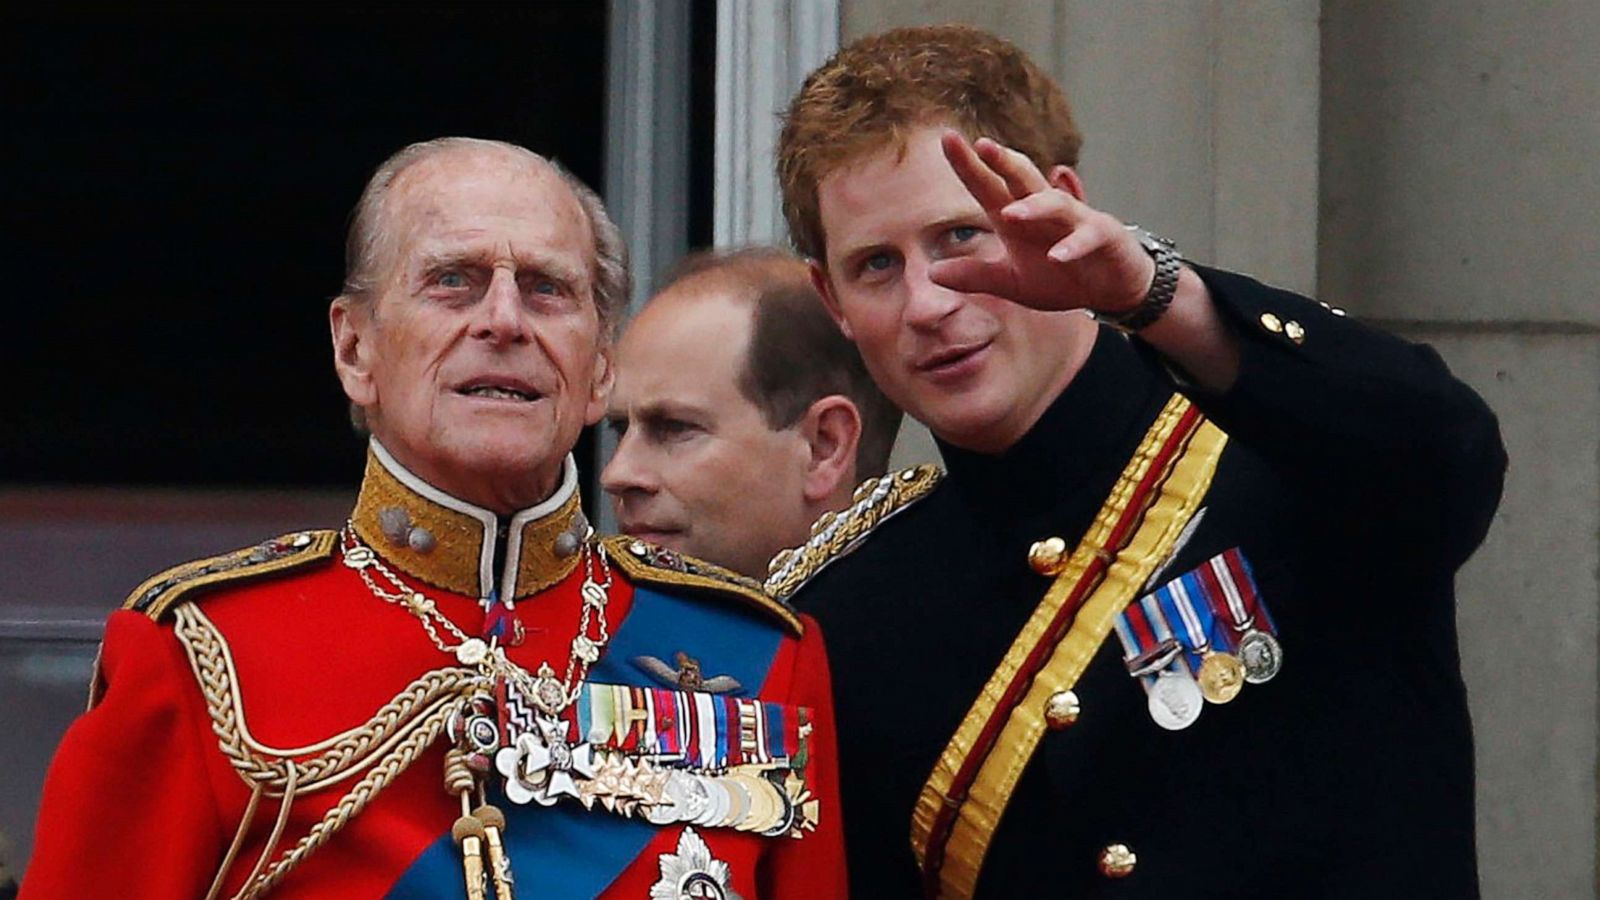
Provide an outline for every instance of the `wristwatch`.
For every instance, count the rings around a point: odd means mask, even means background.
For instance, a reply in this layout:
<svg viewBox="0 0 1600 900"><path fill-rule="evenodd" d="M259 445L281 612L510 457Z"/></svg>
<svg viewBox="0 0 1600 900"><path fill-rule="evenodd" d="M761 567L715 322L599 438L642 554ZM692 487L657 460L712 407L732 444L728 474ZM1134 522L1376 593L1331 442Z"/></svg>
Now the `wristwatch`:
<svg viewBox="0 0 1600 900"><path fill-rule="evenodd" d="M1131 309L1118 313L1093 313L1096 319L1128 333L1135 333L1159 320L1166 313L1175 294L1182 261L1173 242L1158 236L1136 225L1130 224L1125 226L1156 263L1155 273L1150 287L1142 301Z"/></svg>

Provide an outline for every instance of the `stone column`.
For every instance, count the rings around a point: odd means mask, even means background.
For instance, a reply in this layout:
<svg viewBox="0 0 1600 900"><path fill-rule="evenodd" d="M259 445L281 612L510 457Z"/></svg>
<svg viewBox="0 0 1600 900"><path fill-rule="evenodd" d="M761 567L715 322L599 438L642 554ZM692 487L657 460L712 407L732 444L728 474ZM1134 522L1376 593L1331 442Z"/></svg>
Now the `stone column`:
<svg viewBox="0 0 1600 900"><path fill-rule="evenodd" d="M1589 0L1556 0L1539 4L1463 4L1442 0L1395 4L1326 0L1324 7L1320 286L1323 297L1441 351L1459 375L1479 389L1498 413L1511 459L1505 497L1489 539L1461 573L1458 624L1477 737L1480 870L1485 898L1596 896L1597 617L1600 593L1600 294L1593 271L1600 256L1600 113L1600 6Z"/></svg>

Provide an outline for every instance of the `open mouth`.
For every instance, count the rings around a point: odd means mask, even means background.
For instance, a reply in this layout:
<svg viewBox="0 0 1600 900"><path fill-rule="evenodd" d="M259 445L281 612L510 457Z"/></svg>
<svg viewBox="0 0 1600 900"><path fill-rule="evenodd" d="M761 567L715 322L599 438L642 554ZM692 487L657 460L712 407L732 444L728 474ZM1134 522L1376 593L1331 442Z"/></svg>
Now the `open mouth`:
<svg viewBox="0 0 1600 900"><path fill-rule="evenodd" d="M463 396L487 399L521 402L531 402L542 398L542 394L530 386L516 382L485 379L469 382L457 388L455 392Z"/></svg>

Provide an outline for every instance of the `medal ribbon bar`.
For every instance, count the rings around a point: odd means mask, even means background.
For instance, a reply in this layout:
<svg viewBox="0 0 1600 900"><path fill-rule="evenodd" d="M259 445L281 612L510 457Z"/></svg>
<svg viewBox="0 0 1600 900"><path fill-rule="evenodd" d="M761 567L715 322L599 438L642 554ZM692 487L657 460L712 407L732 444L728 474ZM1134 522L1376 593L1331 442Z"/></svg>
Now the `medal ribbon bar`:
<svg viewBox="0 0 1600 900"><path fill-rule="evenodd" d="M923 871L927 896L967 897L973 892L990 840L1018 780L1046 730L1043 712L1049 696L1073 686L1123 610L1170 552L1177 536L1204 498L1227 437L1176 394L1158 416L1083 539L990 678L926 781L912 816L912 845Z"/></svg>

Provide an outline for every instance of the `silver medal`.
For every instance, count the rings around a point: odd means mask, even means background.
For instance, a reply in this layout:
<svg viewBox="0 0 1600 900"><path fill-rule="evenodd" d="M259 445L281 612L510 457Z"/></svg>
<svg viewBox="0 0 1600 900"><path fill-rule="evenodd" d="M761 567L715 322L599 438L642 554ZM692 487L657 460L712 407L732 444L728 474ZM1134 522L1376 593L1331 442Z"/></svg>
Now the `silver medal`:
<svg viewBox="0 0 1600 900"><path fill-rule="evenodd" d="M1197 682L1185 669L1170 668L1161 672L1149 690L1148 707L1152 719L1161 727L1168 730L1182 730L1197 721L1204 705L1203 695Z"/></svg>
<svg viewBox="0 0 1600 900"><path fill-rule="evenodd" d="M1272 634L1251 628L1240 638L1237 655L1244 667L1246 681L1253 684L1261 684L1274 678L1282 668L1283 652L1281 645Z"/></svg>
<svg viewBox="0 0 1600 900"><path fill-rule="evenodd" d="M692 821L704 814L711 801L702 779L682 770L675 770L670 773L664 789L667 802L647 809L644 817L653 824L662 825L678 822Z"/></svg>
<svg viewBox="0 0 1600 900"><path fill-rule="evenodd" d="M731 805L731 799L726 789L719 783L719 779L706 777L700 779L705 789L708 798L708 802L703 812L693 820L693 824L708 827L718 825L727 814Z"/></svg>

